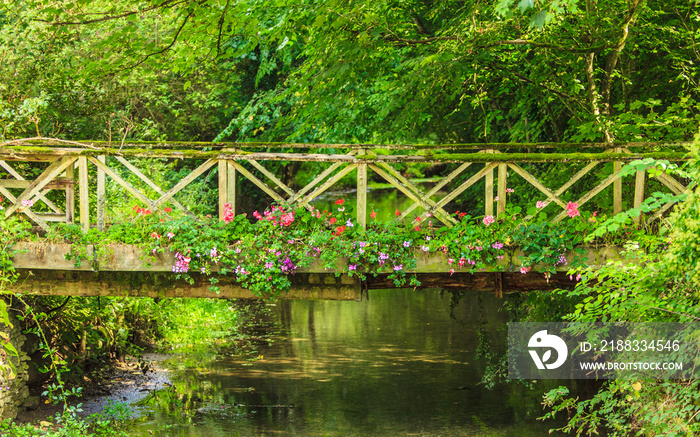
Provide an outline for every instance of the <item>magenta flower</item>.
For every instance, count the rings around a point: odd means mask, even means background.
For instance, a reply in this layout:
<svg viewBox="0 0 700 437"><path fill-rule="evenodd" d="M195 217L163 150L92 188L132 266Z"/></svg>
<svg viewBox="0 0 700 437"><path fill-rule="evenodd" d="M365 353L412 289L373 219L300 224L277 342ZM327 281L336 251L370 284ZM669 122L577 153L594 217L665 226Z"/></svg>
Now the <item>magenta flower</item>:
<svg viewBox="0 0 700 437"><path fill-rule="evenodd" d="M568 202L566 209L568 216L572 218L580 215L580 211L578 209L578 203Z"/></svg>

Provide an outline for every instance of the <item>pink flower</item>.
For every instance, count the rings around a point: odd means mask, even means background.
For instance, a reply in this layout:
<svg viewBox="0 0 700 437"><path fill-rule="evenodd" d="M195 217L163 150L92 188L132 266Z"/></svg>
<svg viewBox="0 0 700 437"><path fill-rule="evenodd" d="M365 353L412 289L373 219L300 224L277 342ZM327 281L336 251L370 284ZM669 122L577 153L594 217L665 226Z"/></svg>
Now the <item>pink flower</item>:
<svg viewBox="0 0 700 437"><path fill-rule="evenodd" d="M490 215L486 215L483 219L483 221L484 225L488 226L496 221L494 217Z"/></svg>
<svg viewBox="0 0 700 437"><path fill-rule="evenodd" d="M23 206L28 207L32 207L34 204L34 200L32 199L26 199L21 202Z"/></svg>
<svg viewBox="0 0 700 437"><path fill-rule="evenodd" d="M507 188L506 191L506 193L514 193L514 189L510 188Z"/></svg>
<svg viewBox="0 0 700 437"><path fill-rule="evenodd" d="M545 201L537 201L536 203L536 207L537 209L541 209L547 206L547 202Z"/></svg>
<svg viewBox="0 0 700 437"><path fill-rule="evenodd" d="M227 224L234 220L235 216L233 209L230 203L226 203L224 204L223 213L223 219L226 224Z"/></svg>
<svg viewBox="0 0 700 437"><path fill-rule="evenodd" d="M580 211L578 209L578 203L568 202L566 209L568 216L572 218L580 215Z"/></svg>
<svg viewBox="0 0 700 437"><path fill-rule="evenodd" d="M159 239L161 238L161 235L160 235L155 232L154 231L151 235L152 238Z"/></svg>
<svg viewBox="0 0 700 437"><path fill-rule="evenodd" d="M531 267L521 267L520 272L522 273L520 274L525 274L531 270Z"/></svg>

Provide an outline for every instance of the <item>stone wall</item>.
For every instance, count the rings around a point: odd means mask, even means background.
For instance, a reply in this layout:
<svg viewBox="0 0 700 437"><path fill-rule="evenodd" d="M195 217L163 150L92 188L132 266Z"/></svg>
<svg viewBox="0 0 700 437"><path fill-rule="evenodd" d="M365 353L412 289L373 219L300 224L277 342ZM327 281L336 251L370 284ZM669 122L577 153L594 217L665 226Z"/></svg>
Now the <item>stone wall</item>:
<svg viewBox="0 0 700 437"><path fill-rule="evenodd" d="M7 354L4 348L0 348L0 419L14 418L29 395L29 391L27 386L29 358L24 350L26 338L22 333L22 326L15 316L11 308L8 307L10 314L10 322L13 326L11 328L0 321L0 331L9 335L9 341L17 350L20 355L19 359L12 354ZM13 369L8 369L8 360L13 364Z"/></svg>

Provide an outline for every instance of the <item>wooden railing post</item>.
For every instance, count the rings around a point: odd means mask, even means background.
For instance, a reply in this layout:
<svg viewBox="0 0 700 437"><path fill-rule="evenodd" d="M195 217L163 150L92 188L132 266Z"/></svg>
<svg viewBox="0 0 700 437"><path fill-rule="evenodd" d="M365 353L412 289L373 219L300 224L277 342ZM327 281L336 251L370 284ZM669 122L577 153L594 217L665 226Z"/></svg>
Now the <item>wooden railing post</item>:
<svg viewBox="0 0 700 437"><path fill-rule="evenodd" d="M614 214L618 214L622 212L622 179L618 177L613 183L613 210ZM622 167L622 161L614 161L613 166L613 172L615 173L620 171ZM613 153L622 153L622 148L615 148Z"/></svg>
<svg viewBox="0 0 700 437"><path fill-rule="evenodd" d="M645 170L637 170L636 174L635 183L634 204L634 208L639 208L643 202L644 197L645 181ZM640 214L634 217L634 223L639 224L641 217L641 211Z"/></svg>
<svg viewBox="0 0 700 437"><path fill-rule="evenodd" d="M66 215L66 223L70 224L74 222L75 204L75 177L74 164L70 164L65 170L66 176L69 182L69 184L66 189L65 213Z"/></svg>
<svg viewBox="0 0 700 437"><path fill-rule="evenodd" d="M356 207L357 217L357 223L360 228L366 229L367 219L367 186L368 182L367 173L367 165L366 160L357 164L357 203ZM368 149L362 149L362 155L366 156L368 153Z"/></svg>
<svg viewBox="0 0 700 437"><path fill-rule="evenodd" d="M235 216L236 213L236 169L225 159L218 160L219 206L219 220L224 221L224 207L226 203L230 204Z"/></svg>
<svg viewBox="0 0 700 437"><path fill-rule="evenodd" d="M97 170L96 205L96 211L97 229L101 231L105 230L106 195L106 175L104 171L98 168ZM101 163L106 164L106 157L102 155L97 157L97 158Z"/></svg>
<svg viewBox="0 0 700 437"><path fill-rule="evenodd" d="M80 221L83 232L87 233L90 227L89 216L89 183L88 176L87 157L83 156L78 157L79 181L79 190L80 206L79 204Z"/></svg>
<svg viewBox="0 0 700 437"><path fill-rule="evenodd" d="M485 215L493 215L494 188L494 172L491 168L485 175ZM494 151L489 149L484 152L488 153L493 153ZM484 164L488 166L488 163Z"/></svg>
<svg viewBox="0 0 700 437"><path fill-rule="evenodd" d="M507 163L498 163L498 191L497 212L497 216L500 217L504 214L506 209L507 187Z"/></svg>

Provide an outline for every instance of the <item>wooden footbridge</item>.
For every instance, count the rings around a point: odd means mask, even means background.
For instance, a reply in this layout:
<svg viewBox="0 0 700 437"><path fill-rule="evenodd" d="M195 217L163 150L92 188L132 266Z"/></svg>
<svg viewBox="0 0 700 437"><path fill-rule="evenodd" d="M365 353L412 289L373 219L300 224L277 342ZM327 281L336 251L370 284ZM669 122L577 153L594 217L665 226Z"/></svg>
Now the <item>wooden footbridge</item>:
<svg viewBox="0 0 700 437"><path fill-rule="evenodd" d="M566 217L566 198L582 206L597 196L610 196L610 214L642 205L651 183L654 191L665 190L678 195L689 189L685 182L668 174L662 164L651 172L641 167L632 173L623 171L624 163L637 160L678 162L685 159L684 143L566 144L456 144L428 146L353 144L231 143L112 143L88 141L78 142L40 138L31 138L0 143L0 185L5 217L20 214L44 230L50 230L50 222L79 223L84 232L93 227L103 230L118 217L107 193L109 187L121 187L120 206L128 195L145 208L169 218L171 209L195 216L176 196L199 178L214 175L217 181L219 218L223 219L228 203L236 214L240 178L247 179L276 202L310 208L310 202L343 180L355 175L357 191L356 224L366 228L368 181L373 172L414 202L398 214L397 220L424 219L430 216L449 228L456 223L451 204L473 186L483 191L484 215L502 216L507 209L508 181L518 177L542 194L542 201L560 210L551 217L555 223ZM213 296L208 285L200 281L193 284L175 283L172 278L172 254L164 254L160 260L144 261L132 246L112 247L99 253L88 246L89 261L80 266L64 259L69 248L59 244L38 243L26 245L13 261L21 275L18 290L43 294L88 295ZM424 286L446 286L490 290L500 293L512 287L523 289L561 285L569 279L557 274L546 283L540 275L519 275L516 249L505 257L499 273L451 274L441 260L424 258L414 270L422 275ZM312 267L297 273L289 298L359 299L364 289L387 287L386 274L363 282L336 271ZM270 168L273 161L288 163L315 161L322 170L306 184L296 188ZM446 176L426 191L405 177L398 167L424 164L444 164ZM191 171L170 187L157 184L148 169L155 160L166 164L176 160ZM249 293L232 283L222 285L218 297L251 297ZM610 251L591 251L589 261L595 264L616 256ZM551 187L552 174L564 173L572 175L560 187ZM646 219L651 220L664 213L669 204Z"/></svg>

